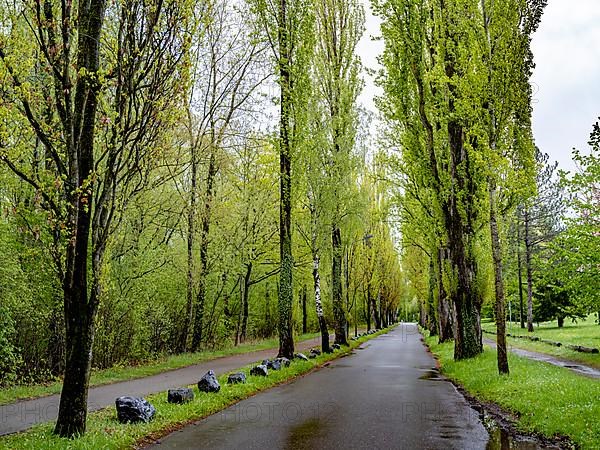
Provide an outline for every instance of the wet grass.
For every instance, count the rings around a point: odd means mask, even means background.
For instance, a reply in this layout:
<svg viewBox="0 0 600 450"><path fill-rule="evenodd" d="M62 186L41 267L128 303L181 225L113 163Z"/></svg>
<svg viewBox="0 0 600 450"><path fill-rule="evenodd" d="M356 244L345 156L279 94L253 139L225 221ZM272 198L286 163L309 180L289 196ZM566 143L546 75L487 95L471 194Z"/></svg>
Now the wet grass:
<svg viewBox="0 0 600 450"><path fill-rule="evenodd" d="M212 360L217 358L236 355L249 352L277 348L279 341L275 338L242 344L238 346L229 348L176 355L170 355L133 366L116 366L112 368L101 370L93 370L90 381L90 387L103 385L151 376L156 374L189 366ZM0 405L6 404L25 399L37 398L60 393L62 386L62 379L47 384L21 385L0 389ZM318 332L299 336L296 340L300 342L318 337Z"/></svg>
<svg viewBox="0 0 600 450"><path fill-rule="evenodd" d="M159 437L184 425L215 413L257 393L307 373L325 363L348 353L364 342L387 331L387 329L375 334L363 337L356 341L351 341L350 346L331 354L324 354L310 361L294 360L290 367L277 371L269 371L269 377L248 376L251 365L242 369L248 378L247 384L227 385L227 374L218 377L221 387L220 392L215 394L199 394L196 386L194 389L196 396L195 400L185 405L172 405L167 402L167 396L165 392L145 397L156 407L157 413L153 421L147 424L124 425L117 421L115 407L109 407L89 415L86 435L76 440L62 439L52 434L53 423L39 425L25 432L0 438L0 449L30 449L34 450L77 449L118 449L131 448L150 437ZM204 374L198 373L199 378Z"/></svg>
<svg viewBox="0 0 600 450"><path fill-rule="evenodd" d="M509 354L511 376L499 376L497 371L496 352L487 346L483 354L471 360L457 362L453 361L453 343L437 344L437 338L425 338L435 356L439 358L444 375L461 385L470 393L481 400L495 403L519 416L517 426L525 432L536 432L551 438L556 435L567 436L584 449L600 448L600 382L573 373L566 369Z"/></svg>
<svg viewBox="0 0 600 450"><path fill-rule="evenodd" d="M577 352L564 347L565 344L578 345L600 349L600 326L596 323L597 317L594 313L585 320L579 320L575 323L567 319L563 328L558 328L557 321L543 323L538 326L536 324L534 333L528 333L526 329L521 329L518 324L512 324L508 327L507 332L514 335L527 336L535 336L543 339L562 343L563 347L556 347L546 343L530 341L526 339L514 338L508 338L508 344L514 347L546 354L560 358L585 364L600 369L600 354L589 354ZM482 328L487 331L495 333L495 324L483 324ZM483 336L493 339L493 335L487 334Z"/></svg>

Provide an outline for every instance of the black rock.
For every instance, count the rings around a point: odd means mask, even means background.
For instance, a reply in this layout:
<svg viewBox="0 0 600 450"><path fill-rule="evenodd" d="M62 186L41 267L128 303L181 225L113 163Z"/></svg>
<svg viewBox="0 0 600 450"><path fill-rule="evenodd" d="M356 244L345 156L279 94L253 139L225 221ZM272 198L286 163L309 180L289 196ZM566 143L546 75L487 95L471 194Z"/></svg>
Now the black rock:
<svg viewBox="0 0 600 450"><path fill-rule="evenodd" d="M241 372L237 372L239 373L230 374L228 377L228 384L242 384L246 383L246 377L245 373Z"/></svg>
<svg viewBox="0 0 600 450"><path fill-rule="evenodd" d="M250 372L250 375L259 376L264 376L264 377L268 376L268 369L266 365L260 365L253 367Z"/></svg>
<svg viewBox="0 0 600 450"><path fill-rule="evenodd" d="M317 349L314 348L310 350L310 355L308 356L315 354L313 355L317 356L321 355L321 351Z"/></svg>
<svg viewBox="0 0 600 450"><path fill-rule="evenodd" d="M115 403L117 412L117 417L120 423L135 423L142 422L147 423L155 416L156 411L153 405L143 398L123 396L116 399Z"/></svg>
<svg viewBox="0 0 600 450"><path fill-rule="evenodd" d="M213 370L209 370L200 380L198 383L198 388L200 392L211 392L215 393L220 391L220 385L217 379Z"/></svg>
<svg viewBox="0 0 600 450"><path fill-rule="evenodd" d="M170 389L168 392L168 403L183 404L192 401L194 398L194 394L192 389L188 388L179 388L175 389Z"/></svg>
<svg viewBox="0 0 600 450"><path fill-rule="evenodd" d="M277 362L278 360L280 364L285 367L289 367L291 363L291 362L288 358L282 357L278 358L277 357Z"/></svg>
<svg viewBox="0 0 600 450"><path fill-rule="evenodd" d="M339 344L335 343L332 346L333 349L335 350L339 350L341 348Z"/></svg>
<svg viewBox="0 0 600 450"><path fill-rule="evenodd" d="M266 366L269 369L277 371L281 369L281 363L279 359L269 360L267 359L262 362L262 365Z"/></svg>
<svg viewBox="0 0 600 450"><path fill-rule="evenodd" d="M295 358L300 359L306 361L308 361L308 357L305 354L301 353L296 353L294 356Z"/></svg>

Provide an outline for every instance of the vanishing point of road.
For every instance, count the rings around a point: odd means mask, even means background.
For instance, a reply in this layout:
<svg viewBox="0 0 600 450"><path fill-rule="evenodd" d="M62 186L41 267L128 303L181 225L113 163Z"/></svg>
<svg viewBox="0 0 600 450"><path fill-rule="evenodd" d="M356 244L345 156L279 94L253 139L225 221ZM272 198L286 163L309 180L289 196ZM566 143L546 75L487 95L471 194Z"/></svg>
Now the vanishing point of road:
<svg viewBox="0 0 600 450"><path fill-rule="evenodd" d="M438 378L434 359L427 351L414 324L402 324L389 332L364 344L350 355L332 362L323 368L287 384L268 390L161 439L154 446L154 450L179 449L427 449L485 449L490 438L479 417L452 384Z"/></svg>

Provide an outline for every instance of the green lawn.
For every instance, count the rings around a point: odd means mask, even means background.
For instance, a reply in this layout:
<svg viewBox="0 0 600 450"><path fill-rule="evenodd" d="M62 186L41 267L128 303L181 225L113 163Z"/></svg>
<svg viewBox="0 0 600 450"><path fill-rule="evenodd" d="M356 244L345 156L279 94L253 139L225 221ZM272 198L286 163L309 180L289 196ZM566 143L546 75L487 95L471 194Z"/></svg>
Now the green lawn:
<svg viewBox="0 0 600 450"><path fill-rule="evenodd" d="M278 340L275 338L242 344L238 346L218 350L167 356L138 366L119 366L103 370L96 370L91 373L90 386L95 386L150 376L163 372L188 366L221 357L278 347ZM62 380L44 385L21 385L0 389L0 405L10 403L22 399L34 398L54 394L60 393L62 385ZM320 335L318 332L299 336L296 341L312 339Z"/></svg>
<svg viewBox="0 0 600 450"><path fill-rule="evenodd" d="M199 394L195 388L196 400L184 405L173 405L168 403L165 392L146 397L157 408L157 413L153 421L147 424L124 425L117 421L114 407L107 408L89 415L86 435L76 440L62 439L52 434L53 424L39 425L25 432L0 439L0 450L9 449L55 450L60 449L119 449L130 448L148 436L159 436L170 430L174 430L183 425L215 413L256 393L306 373L327 362L348 353L362 343L387 331L387 329L375 334L363 337L356 341L351 341L350 346L332 354L322 355L315 359L308 361L294 360L289 368L285 368L279 371L270 371L267 378L249 376L247 384L233 385L226 385L227 374L218 377L222 387L218 394ZM243 369L248 375L250 366Z"/></svg>
<svg viewBox="0 0 600 450"><path fill-rule="evenodd" d="M525 336L529 335L565 344L579 345L600 349L600 326L595 322L597 316L590 315L586 320L579 320L573 324L570 319L566 320L563 328L558 328L556 321L536 325L534 333L528 333L526 329L521 329L519 324L512 323L507 327L507 332L513 335ZM547 354L561 358L586 364L600 369L600 354L588 354L576 352L565 347L555 347L546 343L530 341L526 339L508 338L509 345L516 347ZM482 328L487 331L495 333L496 329L493 323L483 323ZM492 335L486 333L484 337L493 339Z"/></svg>
<svg viewBox="0 0 600 450"><path fill-rule="evenodd" d="M426 337L427 342L434 354L439 358L443 373L448 377L464 387L467 391L482 400L493 402L515 413L520 417L518 425L523 431L540 433L550 437L557 435L568 436L584 449L593 449L600 448L600 382L577 375L566 369L530 360L510 354L509 359L511 372L510 376L499 376L497 370L496 351L486 346L485 353L471 360L457 362L453 361L453 343L437 344L437 338Z"/></svg>

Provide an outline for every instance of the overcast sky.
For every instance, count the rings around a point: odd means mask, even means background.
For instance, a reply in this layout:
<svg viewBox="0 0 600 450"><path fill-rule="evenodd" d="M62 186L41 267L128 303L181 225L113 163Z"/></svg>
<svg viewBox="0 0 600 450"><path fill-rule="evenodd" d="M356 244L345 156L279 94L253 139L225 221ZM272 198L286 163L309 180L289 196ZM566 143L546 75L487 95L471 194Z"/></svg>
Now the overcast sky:
<svg viewBox="0 0 600 450"><path fill-rule="evenodd" d="M558 160L561 167L568 170L573 168L571 153L573 147L583 150L588 150L587 143L592 126L600 115L600 0L549 0L540 28L534 37L533 46L536 68L532 81L534 88L534 110L533 125L536 142L542 151L550 154L552 159ZM370 12L368 0L364 0L367 10L365 35L359 46L359 53L366 67L378 69L377 55L381 53L383 46L382 42L373 42L370 37L379 35L379 21ZM380 94L371 77L365 75L366 86L360 100L367 109L374 111L373 97Z"/></svg>

